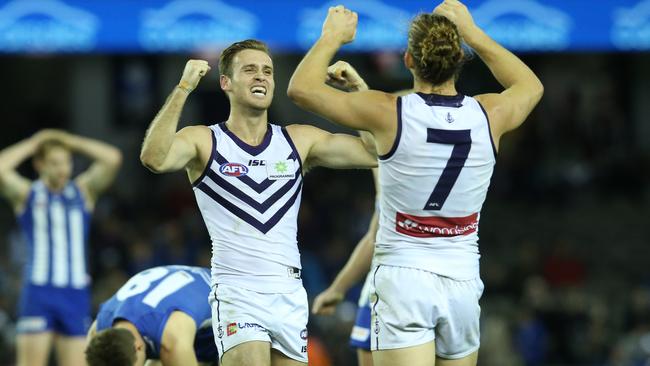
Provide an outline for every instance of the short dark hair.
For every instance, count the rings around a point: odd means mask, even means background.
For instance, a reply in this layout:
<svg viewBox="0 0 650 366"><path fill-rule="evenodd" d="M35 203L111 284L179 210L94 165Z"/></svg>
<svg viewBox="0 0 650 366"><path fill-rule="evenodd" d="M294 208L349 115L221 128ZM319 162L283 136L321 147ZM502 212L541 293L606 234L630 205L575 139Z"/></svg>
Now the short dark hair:
<svg viewBox="0 0 650 366"><path fill-rule="evenodd" d="M232 77L232 62L237 53L247 49L258 50L264 52L271 57L270 51L268 47L265 43L258 40L252 39L248 39L246 40L234 43L222 51L219 61L219 71L221 75Z"/></svg>
<svg viewBox="0 0 650 366"><path fill-rule="evenodd" d="M39 160L43 159L49 151L55 148L62 148L69 151L69 147L61 141L57 140L46 140L39 144L34 154L34 157Z"/></svg>
<svg viewBox="0 0 650 366"><path fill-rule="evenodd" d="M129 330L121 328L111 328L100 332L91 340L86 349L85 353L87 362L89 366L133 366L136 360L135 337Z"/></svg>

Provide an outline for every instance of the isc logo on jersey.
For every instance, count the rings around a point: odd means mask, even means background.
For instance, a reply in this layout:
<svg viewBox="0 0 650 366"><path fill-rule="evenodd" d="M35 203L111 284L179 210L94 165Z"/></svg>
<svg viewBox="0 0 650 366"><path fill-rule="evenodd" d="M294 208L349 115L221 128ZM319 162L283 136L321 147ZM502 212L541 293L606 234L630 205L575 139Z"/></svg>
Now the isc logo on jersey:
<svg viewBox="0 0 650 366"><path fill-rule="evenodd" d="M225 163L220 166L219 170L221 174L228 176L234 177L238 177L247 175L249 170L247 166L237 163Z"/></svg>

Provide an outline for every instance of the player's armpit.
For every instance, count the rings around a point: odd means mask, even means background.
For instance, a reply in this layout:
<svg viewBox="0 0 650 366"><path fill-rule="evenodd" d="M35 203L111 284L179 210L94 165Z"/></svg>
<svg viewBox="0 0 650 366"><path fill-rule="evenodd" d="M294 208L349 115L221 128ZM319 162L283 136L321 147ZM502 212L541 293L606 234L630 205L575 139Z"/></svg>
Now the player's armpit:
<svg viewBox="0 0 650 366"><path fill-rule="evenodd" d="M485 111L489 120L491 134L496 148L498 149L500 139L503 134L516 128L522 123L526 116L521 117L517 117L515 111L515 106L509 102L508 98L502 94L491 93L487 94L478 95L474 97L479 103Z"/></svg>
<svg viewBox="0 0 650 366"><path fill-rule="evenodd" d="M487 113L489 118L492 132L495 143L502 135L519 127L526 119L540 100L544 88L540 88L538 91L530 90L528 86L524 84L519 84L511 87L498 94L494 93L482 94L474 97L483 107Z"/></svg>

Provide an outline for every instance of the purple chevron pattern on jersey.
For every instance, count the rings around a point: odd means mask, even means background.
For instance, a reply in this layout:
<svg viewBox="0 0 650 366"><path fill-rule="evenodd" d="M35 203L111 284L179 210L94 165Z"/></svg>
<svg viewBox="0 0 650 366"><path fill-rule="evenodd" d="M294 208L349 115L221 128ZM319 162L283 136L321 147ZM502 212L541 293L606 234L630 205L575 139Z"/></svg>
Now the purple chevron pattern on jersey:
<svg viewBox="0 0 650 366"><path fill-rule="evenodd" d="M300 205L303 181L300 157L287 131L280 126L269 124L262 142L257 146L249 146L228 129L225 123L210 126L212 134L212 154L203 174L193 185L196 199L211 238L213 246L212 268L215 281L243 287L255 291L293 291L299 282L287 275L289 270L300 268L300 259L297 246L297 216ZM258 276L264 276L265 282L261 284Z"/></svg>

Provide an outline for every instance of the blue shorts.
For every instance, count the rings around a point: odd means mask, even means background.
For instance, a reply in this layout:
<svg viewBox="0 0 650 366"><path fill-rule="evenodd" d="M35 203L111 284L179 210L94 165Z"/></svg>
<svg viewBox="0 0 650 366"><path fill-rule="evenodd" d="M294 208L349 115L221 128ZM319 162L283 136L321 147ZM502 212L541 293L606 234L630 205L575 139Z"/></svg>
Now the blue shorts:
<svg viewBox="0 0 650 366"><path fill-rule="evenodd" d="M355 348L371 351L370 338L371 309L369 304L358 308L357 313L355 324L352 330L350 338L350 345Z"/></svg>
<svg viewBox="0 0 650 366"><path fill-rule="evenodd" d="M74 337L79 336L86 336L91 321L90 312L90 289L59 288L50 286L38 286L30 284L25 284L22 290L18 307L18 315L17 332L21 334L52 332L66 336Z"/></svg>
<svg viewBox="0 0 650 366"><path fill-rule="evenodd" d="M199 329L197 332L194 343L194 347L196 355L198 361L203 363L216 364L219 357L218 352L213 333L212 327L210 326L208 327Z"/></svg>

